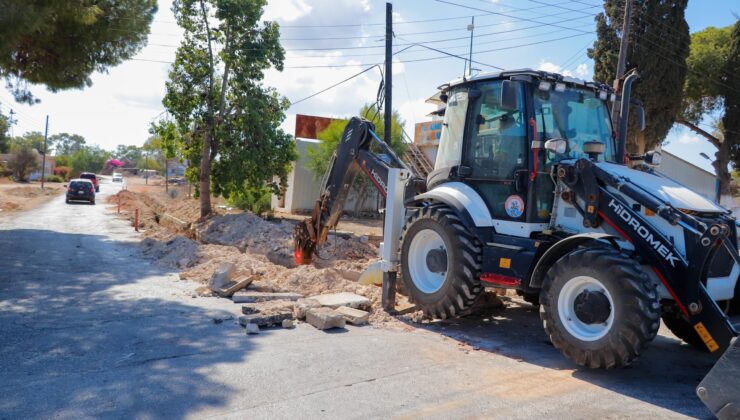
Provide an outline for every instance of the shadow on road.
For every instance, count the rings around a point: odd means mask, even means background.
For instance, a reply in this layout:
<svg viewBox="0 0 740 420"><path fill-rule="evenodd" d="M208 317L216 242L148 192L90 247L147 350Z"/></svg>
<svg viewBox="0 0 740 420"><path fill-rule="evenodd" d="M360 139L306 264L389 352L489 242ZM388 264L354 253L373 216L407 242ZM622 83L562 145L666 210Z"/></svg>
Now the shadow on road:
<svg viewBox="0 0 740 420"><path fill-rule="evenodd" d="M148 262L131 258L136 251L131 244L111 241L101 236L19 229L0 231L0 418L71 417L183 417L193 409L223 406L233 389L209 380L209 370L229 368L217 365L243 362L252 347L232 321L219 322L232 316L225 311L211 310L187 304L190 294L167 271ZM179 292L185 297L173 298Z"/></svg>
<svg viewBox="0 0 740 420"><path fill-rule="evenodd" d="M434 321L427 324L409 323L416 328L420 328L446 336L459 342L467 344L480 351L486 351L550 369L573 371L573 377L623 395L655 405L680 414L694 417L711 418L710 414L695 394L695 388L717 359L713 355L695 350L678 340L659 335L630 367L619 369L599 370L580 367L569 361L550 342L543 329L538 308L518 300L507 301L507 308L485 310L470 316L452 320Z"/></svg>

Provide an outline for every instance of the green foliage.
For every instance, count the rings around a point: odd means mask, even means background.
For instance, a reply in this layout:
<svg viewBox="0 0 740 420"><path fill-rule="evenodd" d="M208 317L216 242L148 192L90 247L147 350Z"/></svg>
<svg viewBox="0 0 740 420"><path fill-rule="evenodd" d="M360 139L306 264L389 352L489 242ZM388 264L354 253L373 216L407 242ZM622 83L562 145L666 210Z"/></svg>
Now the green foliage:
<svg viewBox="0 0 740 420"><path fill-rule="evenodd" d="M55 156L55 162L58 168L59 167L71 167L71 160L69 156L63 155L65 156Z"/></svg>
<svg viewBox="0 0 740 420"><path fill-rule="evenodd" d="M156 0L106 0L84 1L14 0L0 0L0 73L18 101L32 103L37 101L27 89L27 84L44 84L52 91L73 88L82 88L91 85L90 75L96 71L103 72L129 58L133 57L146 43L150 25L157 8Z"/></svg>
<svg viewBox="0 0 740 420"><path fill-rule="evenodd" d="M54 150L56 156L65 155L71 155L86 146L86 141L84 137L77 134L61 133L49 136L47 146L49 150Z"/></svg>
<svg viewBox="0 0 740 420"><path fill-rule="evenodd" d="M681 106L682 91L687 73L685 63L689 53L690 36L684 13L689 0L635 0L633 10L633 19L630 40L629 38L626 70L637 68L641 78L634 86L633 97L642 101L646 112L646 127L644 132L638 131L633 118L628 137L628 151L637 152L641 149L649 150L662 143L674 123ZM604 0L604 12L596 16L597 30L597 39L588 53L595 61L595 80L611 84L615 78L625 0Z"/></svg>
<svg viewBox="0 0 740 420"><path fill-rule="evenodd" d="M250 211L255 214L260 215L269 212L271 209L271 201L272 193L271 189L263 187L258 189L243 189L231 195L228 199L229 204L240 209Z"/></svg>
<svg viewBox="0 0 740 420"><path fill-rule="evenodd" d="M315 148L307 150L308 162L307 168L313 172L316 179L321 179L325 173L336 149L341 139L348 120L335 120L328 127L317 135L321 143ZM392 114L391 135L391 147L399 157L405 152L407 146L403 140L403 123L397 111ZM355 216L362 209L369 193L373 187L371 181L362 174L356 178L352 189L357 199L355 203ZM382 140L384 137L384 114L374 114L372 121L376 128L375 132ZM370 117L370 105L365 105L360 111L360 115ZM373 143L371 150L378 152L378 147Z"/></svg>
<svg viewBox="0 0 740 420"><path fill-rule="evenodd" d="M9 122L9 118L4 115L0 111L0 153L7 153L10 147L10 138L8 133L10 126Z"/></svg>
<svg viewBox="0 0 740 420"><path fill-rule="evenodd" d="M16 179L23 181L27 181L28 176L40 167L40 162L39 155L31 140L22 138L16 138L11 145L10 150L11 155L8 163L8 167L12 172Z"/></svg>
<svg viewBox="0 0 740 420"><path fill-rule="evenodd" d="M732 158L735 168L740 168L740 55L740 19L733 25L726 62L723 71L723 88L725 92L724 97L725 112L721 122L724 133L724 141L728 143Z"/></svg>
<svg viewBox="0 0 740 420"><path fill-rule="evenodd" d="M38 151L42 151L44 148L44 136L42 133L33 131L35 132L28 132L21 136L14 137L10 142L12 148L12 144L26 144Z"/></svg>
<svg viewBox="0 0 740 420"><path fill-rule="evenodd" d="M110 152L104 150L97 146L87 146L73 153L70 157L70 161L73 176L78 176L82 172L91 172L98 173L105 167L106 163L110 158Z"/></svg>
<svg viewBox="0 0 740 420"><path fill-rule="evenodd" d="M54 169L54 175L56 175L62 178L63 180L68 181L71 177L73 170L71 167L66 166L56 166ZM58 157L56 160L57 165L58 165L59 161Z"/></svg>
<svg viewBox="0 0 740 420"><path fill-rule="evenodd" d="M58 175L49 175L45 177L45 181L50 182L60 183L65 181L66 180L62 177Z"/></svg>
<svg viewBox="0 0 740 420"><path fill-rule="evenodd" d="M173 159L179 157L180 145L182 141L181 136L176 124L174 122L167 120L161 120L156 123L152 123L149 130L150 134L158 138L157 148L160 149L165 159Z"/></svg>
<svg viewBox="0 0 740 420"><path fill-rule="evenodd" d="M116 149L113 153L113 155L115 158L124 162L126 167L135 167L139 161L143 158L143 149L134 145L118 145Z"/></svg>
<svg viewBox="0 0 740 420"><path fill-rule="evenodd" d="M285 184L292 163L297 157L291 136L282 131L280 126L289 103L274 90L263 86L264 71L272 67L282 71L284 53L279 41L279 28L275 22L260 22L266 0L176 0L172 6L178 23L184 30L184 38L179 48L166 85L165 107L174 118L181 136L182 155L190 164L185 176L190 182L208 189L201 197L201 214L205 217L210 211L210 192L227 197L248 195L250 191L261 190L266 186L276 192Z"/></svg>

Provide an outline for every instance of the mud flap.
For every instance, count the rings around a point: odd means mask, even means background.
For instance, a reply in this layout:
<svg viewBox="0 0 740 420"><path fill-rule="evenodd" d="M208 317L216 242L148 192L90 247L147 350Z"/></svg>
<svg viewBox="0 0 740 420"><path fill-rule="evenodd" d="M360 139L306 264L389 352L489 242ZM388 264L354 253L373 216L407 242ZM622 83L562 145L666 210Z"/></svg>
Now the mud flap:
<svg viewBox="0 0 740 420"><path fill-rule="evenodd" d="M699 384L696 391L698 396L702 401L720 420L733 419L740 419L740 340L736 337L731 343L728 349Z"/></svg>

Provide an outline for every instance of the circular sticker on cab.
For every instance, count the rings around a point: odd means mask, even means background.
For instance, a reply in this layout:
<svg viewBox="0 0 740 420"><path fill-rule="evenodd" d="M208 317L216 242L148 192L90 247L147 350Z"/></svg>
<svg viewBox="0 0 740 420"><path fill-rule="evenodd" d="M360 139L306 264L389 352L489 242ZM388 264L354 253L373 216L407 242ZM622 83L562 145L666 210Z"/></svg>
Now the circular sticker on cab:
<svg viewBox="0 0 740 420"><path fill-rule="evenodd" d="M521 196L515 195L511 195L506 199L505 204L505 210L508 216L512 218L517 218L521 217L524 212L524 201Z"/></svg>

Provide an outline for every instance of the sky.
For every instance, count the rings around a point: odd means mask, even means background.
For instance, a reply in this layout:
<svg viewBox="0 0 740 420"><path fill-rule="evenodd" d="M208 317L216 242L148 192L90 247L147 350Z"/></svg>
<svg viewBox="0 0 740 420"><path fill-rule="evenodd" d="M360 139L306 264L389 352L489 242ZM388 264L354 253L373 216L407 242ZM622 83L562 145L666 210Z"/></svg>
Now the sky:
<svg viewBox="0 0 740 420"><path fill-rule="evenodd" d="M421 43L453 54L468 56L471 15L475 15L473 55L474 71L495 71L494 66L507 69L528 67L564 73L588 80L593 77L593 62L585 55L595 38L593 16L601 10L601 1L595 0L453 0L449 2L480 9L474 10L431 0L398 0L393 2L394 14L395 51L410 47L394 56L393 85L393 104L406 122L406 132L413 136L413 124L430 119L425 116L435 108L424 101L436 92L436 87L463 75L464 60L408 44ZM280 22L282 44L286 51L285 69L281 72L269 70L264 81L296 104L289 109L282 128L293 134L296 113L347 118L356 114L364 104L374 102L381 77L378 69L373 69L337 87L301 102L296 102L347 78L374 64L383 63L385 0L269 0L263 19ZM45 116L49 115L49 135L64 132L81 134L92 144L111 150L120 144L142 145L148 136L148 125L162 115L167 72L182 34L170 10L172 0L160 0L147 45L134 58L104 73L93 74L90 88L51 93L42 86L33 86L32 91L42 102L32 106L16 104L7 90L0 88L0 110L6 115L13 108L17 122L12 133L18 135L28 131L43 131ZM701 0L690 0L686 14L691 33L711 26L726 26L735 22L734 14L740 14L740 4L735 0L712 0L710 8ZM713 172L710 162L699 156L700 151L714 156L713 146L690 131L679 127L671 130L664 149Z"/></svg>

